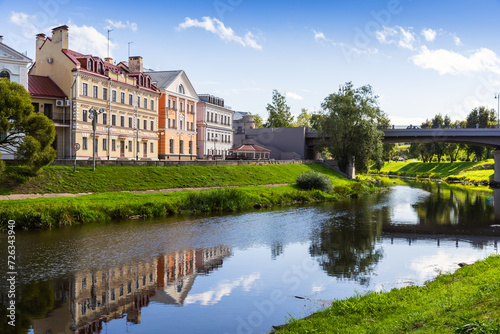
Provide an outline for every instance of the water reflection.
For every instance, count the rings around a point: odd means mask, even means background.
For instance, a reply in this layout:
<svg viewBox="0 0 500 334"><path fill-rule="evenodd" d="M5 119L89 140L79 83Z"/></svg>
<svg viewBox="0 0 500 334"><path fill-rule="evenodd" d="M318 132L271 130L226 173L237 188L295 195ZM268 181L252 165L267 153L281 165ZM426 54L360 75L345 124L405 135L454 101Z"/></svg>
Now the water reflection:
<svg viewBox="0 0 500 334"><path fill-rule="evenodd" d="M231 256L231 248L226 246L218 246L196 250L186 250L163 254L148 261L143 261L106 269L75 273L66 278L61 278L53 281L53 288L43 292L55 297L49 305L43 308L49 316L38 320L33 320L34 333L100 333L103 328L103 323L126 317L126 321L133 324L139 324L141 320L141 309L153 301L159 303L179 306L183 305L196 277L200 275L207 275L214 270L221 267L224 259ZM50 285L50 282L43 282L44 285ZM38 286L38 289L44 289L44 286ZM37 284L31 285L36 288Z"/></svg>

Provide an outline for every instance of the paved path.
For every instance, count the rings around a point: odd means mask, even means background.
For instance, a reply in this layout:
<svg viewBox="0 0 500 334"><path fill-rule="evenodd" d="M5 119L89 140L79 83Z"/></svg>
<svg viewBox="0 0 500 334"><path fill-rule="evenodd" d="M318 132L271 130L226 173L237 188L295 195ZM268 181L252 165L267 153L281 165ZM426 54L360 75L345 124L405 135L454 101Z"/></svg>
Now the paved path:
<svg viewBox="0 0 500 334"><path fill-rule="evenodd" d="M122 191L117 193L137 193L141 194L156 193L165 193L183 191L199 191L204 190L224 188L253 187L261 186L262 187L277 187L289 185L290 184L267 184L265 185L257 185L235 186L222 186L210 187L188 188L172 188L155 190L133 191ZM89 192L87 193L57 193L35 194L22 194L0 195L0 200L8 200L31 199L41 198L64 197L75 197L95 194L97 193Z"/></svg>

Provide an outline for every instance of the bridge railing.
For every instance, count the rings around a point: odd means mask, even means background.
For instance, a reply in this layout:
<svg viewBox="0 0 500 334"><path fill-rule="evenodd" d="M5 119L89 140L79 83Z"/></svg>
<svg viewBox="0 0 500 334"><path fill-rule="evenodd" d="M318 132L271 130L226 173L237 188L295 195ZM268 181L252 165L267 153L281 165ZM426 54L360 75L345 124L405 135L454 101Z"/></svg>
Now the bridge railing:
<svg viewBox="0 0 500 334"><path fill-rule="evenodd" d="M379 127L380 130L388 130L392 129L397 130L409 129L407 130L418 129L499 129L498 124L485 126L479 126L479 124L475 124L477 125L473 127L463 127L459 126L453 127L442 127L440 126L436 128L435 127L431 128L422 128L421 126L415 125L409 124L411 125L392 125L389 127Z"/></svg>

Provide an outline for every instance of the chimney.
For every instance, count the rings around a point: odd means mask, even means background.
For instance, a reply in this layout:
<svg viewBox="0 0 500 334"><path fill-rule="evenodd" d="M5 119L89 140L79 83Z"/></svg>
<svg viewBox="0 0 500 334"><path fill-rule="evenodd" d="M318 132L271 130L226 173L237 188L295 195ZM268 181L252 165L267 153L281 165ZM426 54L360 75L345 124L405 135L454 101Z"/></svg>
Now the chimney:
<svg viewBox="0 0 500 334"><path fill-rule="evenodd" d="M45 41L46 37L46 35L42 33L36 35L36 53L35 55L37 62L39 58L40 49Z"/></svg>
<svg viewBox="0 0 500 334"><path fill-rule="evenodd" d="M133 57L129 57L129 68L132 73L142 73L143 71L143 60L141 56L137 56Z"/></svg>
<svg viewBox="0 0 500 334"><path fill-rule="evenodd" d="M64 25L52 29L52 42L55 44L60 44L62 50L63 49L68 49L68 26Z"/></svg>
<svg viewBox="0 0 500 334"><path fill-rule="evenodd" d="M105 60L105 62L109 64L113 64L113 58L109 57L107 57L103 60Z"/></svg>

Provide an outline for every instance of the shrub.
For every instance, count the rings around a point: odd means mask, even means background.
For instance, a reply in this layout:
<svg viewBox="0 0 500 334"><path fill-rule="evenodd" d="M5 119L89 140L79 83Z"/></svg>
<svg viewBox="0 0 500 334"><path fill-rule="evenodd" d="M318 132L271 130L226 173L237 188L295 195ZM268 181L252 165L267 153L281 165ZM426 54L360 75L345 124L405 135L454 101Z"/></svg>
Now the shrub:
<svg viewBox="0 0 500 334"><path fill-rule="evenodd" d="M314 172L307 172L299 175L296 180L298 187L302 189L309 190L313 189L318 190L325 192L330 192L332 188L332 183L331 178L326 175L320 173Z"/></svg>

